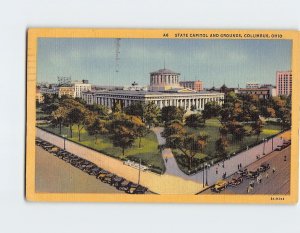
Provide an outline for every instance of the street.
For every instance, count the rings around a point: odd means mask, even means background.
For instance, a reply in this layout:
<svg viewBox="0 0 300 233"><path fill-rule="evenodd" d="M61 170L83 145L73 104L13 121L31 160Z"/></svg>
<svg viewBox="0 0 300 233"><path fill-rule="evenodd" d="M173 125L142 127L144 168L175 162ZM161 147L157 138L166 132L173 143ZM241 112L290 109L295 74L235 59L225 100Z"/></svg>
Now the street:
<svg viewBox="0 0 300 233"><path fill-rule="evenodd" d="M89 175L79 169L72 166L68 163L56 157L52 154L44 150L40 147L36 145L36 172L35 191L38 192L61 193L114 193L126 194L124 192L120 191L113 187L107 184L103 183L94 176Z"/></svg>
<svg viewBox="0 0 300 233"><path fill-rule="evenodd" d="M263 173L262 174L262 182L258 183L256 179L254 179L254 188L249 194L289 194L290 188L290 158L291 150L290 146L281 151L275 151L268 155L258 160L247 167L248 171L253 171L257 169L262 163L270 163L270 169ZM243 182L239 185L235 187L228 186L226 189L219 194L211 191L210 188L199 194L214 194L218 195L223 194L247 194L247 189L251 180L244 178ZM225 179L228 181L232 179L233 175ZM284 156L286 156L286 161L284 161ZM273 168L275 168L275 172L273 174Z"/></svg>

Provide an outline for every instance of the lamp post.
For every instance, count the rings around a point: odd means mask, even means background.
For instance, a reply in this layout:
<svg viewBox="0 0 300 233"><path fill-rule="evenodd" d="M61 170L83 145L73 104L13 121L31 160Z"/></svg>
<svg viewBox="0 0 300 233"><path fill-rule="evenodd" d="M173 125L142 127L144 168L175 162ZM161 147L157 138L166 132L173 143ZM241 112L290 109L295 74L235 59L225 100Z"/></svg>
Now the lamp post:
<svg viewBox="0 0 300 233"><path fill-rule="evenodd" d="M265 144L266 140L267 139L263 138L263 143L264 141L263 148L263 155L265 155Z"/></svg>
<svg viewBox="0 0 300 233"><path fill-rule="evenodd" d="M272 152L273 150L273 141L274 137L272 137Z"/></svg>
<svg viewBox="0 0 300 233"><path fill-rule="evenodd" d="M205 185L208 186L208 179L207 178L208 174L207 169L208 171L207 167L207 163L205 163L205 167L206 179Z"/></svg>
<svg viewBox="0 0 300 233"><path fill-rule="evenodd" d="M205 174L205 164L203 164L202 178L202 183L203 185L202 185L204 189L204 184L205 180L204 176Z"/></svg>
<svg viewBox="0 0 300 233"><path fill-rule="evenodd" d="M67 136L68 135L63 134L65 135L62 135L62 136L64 140L64 151L66 148L65 144Z"/></svg>
<svg viewBox="0 0 300 233"><path fill-rule="evenodd" d="M140 178L141 164L141 157L139 160L139 166L138 179L138 186L140 183Z"/></svg>

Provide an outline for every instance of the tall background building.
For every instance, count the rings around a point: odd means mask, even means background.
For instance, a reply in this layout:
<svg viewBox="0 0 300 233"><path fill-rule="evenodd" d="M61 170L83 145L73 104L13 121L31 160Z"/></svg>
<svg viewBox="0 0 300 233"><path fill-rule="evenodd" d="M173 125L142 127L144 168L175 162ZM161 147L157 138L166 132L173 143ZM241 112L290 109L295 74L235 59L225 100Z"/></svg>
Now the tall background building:
<svg viewBox="0 0 300 233"><path fill-rule="evenodd" d="M276 79L277 95L285 95L287 96L291 94L292 92L292 71L277 71L276 74Z"/></svg>

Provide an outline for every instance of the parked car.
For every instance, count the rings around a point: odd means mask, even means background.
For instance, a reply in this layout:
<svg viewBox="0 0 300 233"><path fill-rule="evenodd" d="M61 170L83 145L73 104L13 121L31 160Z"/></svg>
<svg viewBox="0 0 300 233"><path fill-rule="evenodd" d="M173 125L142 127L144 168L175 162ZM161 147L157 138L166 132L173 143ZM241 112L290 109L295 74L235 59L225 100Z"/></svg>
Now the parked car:
<svg viewBox="0 0 300 233"><path fill-rule="evenodd" d="M109 172L104 170L101 170L96 178L102 180L108 173L109 175Z"/></svg>
<svg viewBox="0 0 300 233"><path fill-rule="evenodd" d="M129 180L126 180L122 181L120 184L119 182L119 186L116 186L116 188L122 191L127 191L131 186L132 182L128 181Z"/></svg>
<svg viewBox="0 0 300 233"><path fill-rule="evenodd" d="M114 174L110 173L106 175L102 180L103 184L104 183L112 184L113 177L116 176Z"/></svg>
<svg viewBox="0 0 300 233"><path fill-rule="evenodd" d="M248 172L246 176L247 179L254 179L258 177L259 176L259 172L257 171L248 171Z"/></svg>
<svg viewBox="0 0 300 233"><path fill-rule="evenodd" d="M238 175L242 176L246 176L248 172L247 168L243 169L239 169L237 172Z"/></svg>
<svg viewBox="0 0 300 233"><path fill-rule="evenodd" d="M144 194L147 190L148 189L140 185L133 183L131 183L130 187L126 192L130 194Z"/></svg>
<svg viewBox="0 0 300 233"><path fill-rule="evenodd" d="M216 183L215 184L211 189L211 191L219 193L226 188L227 188L228 185L228 181L224 180L221 180Z"/></svg>
<svg viewBox="0 0 300 233"><path fill-rule="evenodd" d="M99 175L102 169L96 166L94 167L88 171L89 176L90 175L94 175L95 176Z"/></svg>
<svg viewBox="0 0 300 233"><path fill-rule="evenodd" d="M264 172L268 170L269 168L270 170L270 164L268 163L262 163L258 169L256 170L259 172Z"/></svg>
<svg viewBox="0 0 300 233"><path fill-rule="evenodd" d="M132 194L144 194L147 190L148 189L140 185L134 186L136 185L132 186L129 190L129 193Z"/></svg>
<svg viewBox="0 0 300 233"><path fill-rule="evenodd" d="M228 185L236 187L234 186L236 186L242 183L243 181L243 177L241 176L236 176L232 178L228 183Z"/></svg>
<svg viewBox="0 0 300 233"><path fill-rule="evenodd" d="M115 175L112 180L112 184L114 187L118 187L120 184L121 183L124 181L124 178L120 177Z"/></svg>
<svg viewBox="0 0 300 233"><path fill-rule="evenodd" d="M38 138L36 138L35 141L36 145L40 146L43 141L44 140L42 140Z"/></svg>

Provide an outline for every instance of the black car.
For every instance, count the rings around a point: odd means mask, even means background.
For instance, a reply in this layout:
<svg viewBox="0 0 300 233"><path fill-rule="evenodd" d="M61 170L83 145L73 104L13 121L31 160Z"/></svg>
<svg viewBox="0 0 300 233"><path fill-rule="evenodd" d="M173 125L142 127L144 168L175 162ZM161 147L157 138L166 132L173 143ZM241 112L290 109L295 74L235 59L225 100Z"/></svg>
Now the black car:
<svg viewBox="0 0 300 233"><path fill-rule="evenodd" d="M102 180L103 184L104 183L112 184L113 178L115 175L111 173L107 174Z"/></svg>
<svg viewBox="0 0 300 233"><path fill-rule="evenodd" d="M96 166L94 167L88 171L89 176L90 175L94 175L95 176L99 175L102 169Z"/></svg>
<svg viewBox="0 0 300 233"><path fill-rule="evenodd" d="M109 174L109 172L105 170L101 170L100 172L99 170L99 173L96 178L101 180L105 178L105 176Z"/></svg>
<svg viewBox="0 0 300 233"><path fill-rule="evenodd" d="M133 194L144 194L148 189L145 187L139 185L133 192Z"/></svg>
<svg viewBox="0 0 300 233"><path fill-rule="evenodd" d="M248 171L248 172L246 176L247 179L254 179L258 177L259 176L259 172L257 171Z"/></svg>
<svg viewBox="0 0 300 233"><path fill-rule="evenodd" d="M126 193L135 194L144 194L147 190L148 189L140 185L132 183L130 187L126 192Z"/></svg>
<svg viewBox="0 0 300 233"><path fill-rule="evenodd" d="M231 186L235 187L243 182L243 177L241 176L235 176L237 177L233 177L229 182L228 185Z"/></svg>
<svg viewBox="0 0 300 233"><path fill-rule="evenodd" d="M112 180L112 184L114 187L118 187L124 180L124 178L120 177L115 175Z"/></svg>
<svg viewBox="0 0 300 233"><path fill-rule="evenodd" d="M248 172L247 168L243 169L239 169L237 172L238 175L242 176L246 176Z"/></svg>
<svg viewBox="0 0 300 233"><path fill-rule="evenodd" d="M131 186L132 184L133 183L127 180L123 180L120 184L119 182L119 186L116 186L117 189L123 191L127 191Z"/></svg>
<svg viewBox="0 0 300 233"><path fill-rule="evenodd" d="M264 172L268 170L269 168L270 170L270 164L266 163L262 163L258 169L256 170L259 172Z"/></svg>

